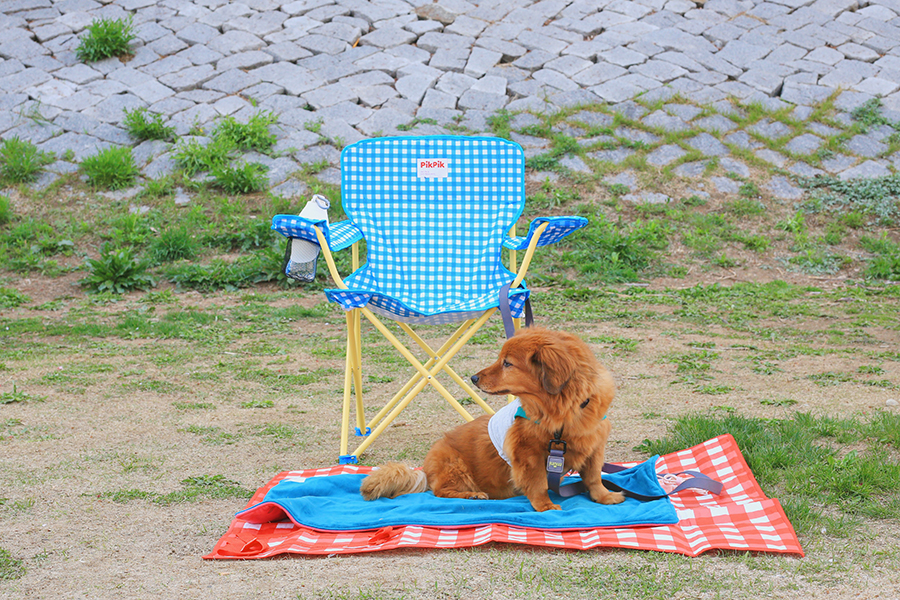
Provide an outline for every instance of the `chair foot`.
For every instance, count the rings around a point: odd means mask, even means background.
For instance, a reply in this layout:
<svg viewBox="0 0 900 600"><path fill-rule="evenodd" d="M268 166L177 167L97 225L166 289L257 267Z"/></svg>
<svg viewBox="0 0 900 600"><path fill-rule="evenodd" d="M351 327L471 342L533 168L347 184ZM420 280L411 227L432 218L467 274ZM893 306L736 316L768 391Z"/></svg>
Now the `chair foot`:
<svg viewBox="0 0 900 600"><path fill-rule="evenodd" d="M364 434L359 427L355 427L355 433L357 437L363 437L367 436L371 434L371 428L366 426Z"/></svg>
<svg viewBox="0 0 900 600"><path fill-rule="evenodd" d="M358 464L358 459L356 455L343 455L339 457L339 464Z"/></svg>

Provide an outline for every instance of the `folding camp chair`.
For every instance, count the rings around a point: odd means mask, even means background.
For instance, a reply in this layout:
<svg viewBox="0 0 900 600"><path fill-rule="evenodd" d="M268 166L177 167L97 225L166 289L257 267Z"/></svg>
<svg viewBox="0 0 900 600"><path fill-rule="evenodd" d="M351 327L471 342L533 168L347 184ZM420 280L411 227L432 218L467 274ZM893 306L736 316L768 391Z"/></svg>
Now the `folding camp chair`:
<svg viewBox="0 0 900 600"><path fill-rule="evenodd" d="M348 220L329 225L326 219L307 219L290 215L274 216L272 228L290 238L298 238L319 244L336 287L324 290L328 300L339 304L346 311L347 343L340 449L340 463L353 463L428 384L468 421L474 419L437 379L439 373L450 377L488 414L495 412L472 387L449 366L449 362L499 307L501 287L509 283L508 304L511 317L520 318L530 293L523 280L536 247L554 243L588 223L583 217L555 217L534 219L526 236L515 236L515 225L525 206L524 155L520 145L500 138L449 136L376 138L349 145L341 153L342 204ZM369 422L365 422L362 399L360 314L365 316L413 366L415 374ZM409 325L461 323L455 333L435 351ZM395 321L428 356L423 363L380 321L379 316ZM352 246L353 273L344 279L338 272L331 252ZM355 393L356 435L366 437L353 453L348 453L352 389ZM359 268L358 241L366 241L366 263ZM511 271L501 264L501 248L510 250ZM516 269L517 250L525 250L520 268Z"/></svg>

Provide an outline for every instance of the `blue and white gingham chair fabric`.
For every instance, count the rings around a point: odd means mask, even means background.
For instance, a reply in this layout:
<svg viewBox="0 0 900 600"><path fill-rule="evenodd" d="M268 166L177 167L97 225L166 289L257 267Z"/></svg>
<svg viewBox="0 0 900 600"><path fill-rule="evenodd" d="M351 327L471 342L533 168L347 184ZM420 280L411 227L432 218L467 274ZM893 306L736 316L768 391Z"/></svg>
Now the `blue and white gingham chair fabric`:
<svg viewBox="0 0 900 600"><path fill-rule="evenodd" d="M524 158L520 146L497 138L446 137L390 138L361 141L344 149L342 156L342 199L344 211L366 239L367 263L344 280L349 290L326 289L327 297L347 310L367 306L377 314L405 323L438 324L455 322L479 316L484 310L497 305L500 288L515 276L501 264L500 250L508 231L523 211L525 197L523 176ZM520 317L529 292L522 287L511 294L513 315ZM420 171L419 161L444 164L431 173Z"/></svg>

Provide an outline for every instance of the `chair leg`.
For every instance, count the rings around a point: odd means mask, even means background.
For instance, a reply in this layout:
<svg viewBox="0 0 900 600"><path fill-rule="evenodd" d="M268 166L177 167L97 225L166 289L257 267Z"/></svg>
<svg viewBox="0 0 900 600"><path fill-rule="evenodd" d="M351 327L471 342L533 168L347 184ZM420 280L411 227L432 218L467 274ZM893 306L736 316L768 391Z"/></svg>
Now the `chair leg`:
<svg viewBox="0 0 900 600"><path fill-rule="evenodd" d="M476 333L480 326L475 326L476 319L469 319L462 324L451 337L437 352L433 351L429 345L413 330L407 325L403 323L398 324L432 359L425 365L428 370L435 360L439 360L456 341L469 329L474 327L472 334ZM446 365L442 370L486 412L491 415L495 412L471 386L466 382L465 378L460 377L451 366Z"/></svg>
<svg viewBox="0 0 900 600"><path fill-rule="evenodd" d="M355 355L354 386L356 398L356 409L357 435L362 436L368 435L369 431L365 423L365 416L363 407L362 392L362 367L361 363L362 359L361 340L361 315L359 310L352 310L355 336Z"/></svg>
<svg viewBox="0 0 900 600"><path fill-rule="evenodd" d="M352 316L349 312L346 313L347 331L347 337L345 369L344 387L342 409L340 456L343 456L347 454L349 443L349 432L351 397L351 388L353 381L354 372L358 370L355 363L357 355Z"/></svg>
<svg viewBox="0 0 900 600"><path fill-rule="evenodd" d="M395 347L410 363L419 373L421 377L418 382L381 422L354 452L354 456L360 455L392 422L412 400L427 384L431 384L465 419L472 421L472 417L435 378L436 374L442 371L449 361L469 340L480 327L484 324L497 309L490 309L486 311L475 322L440 358L430 369L426 369L409 351L380 321L369 309L363 308L362 312L367 318Z"/></svg>
<svg viewBox="0 0 900 600"><path fill-rule="evenodd" d="M400 327L410 335L431 358L424 365L425 370L430 370L439 356L445 353L460 337L474 320L468 320L456 330L452 336L446 341L436 353L408 326L399 322ZM375 428L380 421L388 414L400 399L404 397L409 391L419 380L422 376L418 370L410 379L381 410L369 423L369 428Z"/></svg>

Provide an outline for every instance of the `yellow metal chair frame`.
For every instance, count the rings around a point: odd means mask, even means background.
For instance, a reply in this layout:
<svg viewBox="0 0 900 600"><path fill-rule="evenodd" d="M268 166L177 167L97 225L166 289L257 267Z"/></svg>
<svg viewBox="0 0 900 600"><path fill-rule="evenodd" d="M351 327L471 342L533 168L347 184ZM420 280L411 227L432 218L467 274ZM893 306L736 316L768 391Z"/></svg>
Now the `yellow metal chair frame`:
<svg viewBox="0 0 900 600"><path fill-rule="evenodd" d="M363 307L346 311L347 339L340 449L340 462L355 463L357 459L384 431L426 386L431 385L467 421L473 420L472 416L436 378L442 372L459 385L488 415L495 412L472 387L447 364L498 309L494 307L488 309L477 318L464 321L450 338L437 350L432 349L422 338L405 323L396 323L430 357L423 364L381 321L370 309ZM362 396L361 315L366 317L414 368L416 372L385 406L366 424ZM549 223L539 224L525 250L521 266L517 269L517 250L510 250L510 269L516 276L510 287L515 289L523 281L541 237ZM348 289L339 273L325 236L318 226L313 227L333 281L338 289ZM353 452L349 454L350 416L353 392L355 392L356 434L366 438ZM359 267L359 250L357 242L352 245L352 264L354 271ZM515 225L509 235L515 236ZM518 318L515 322L518 329Z"/></svg>

